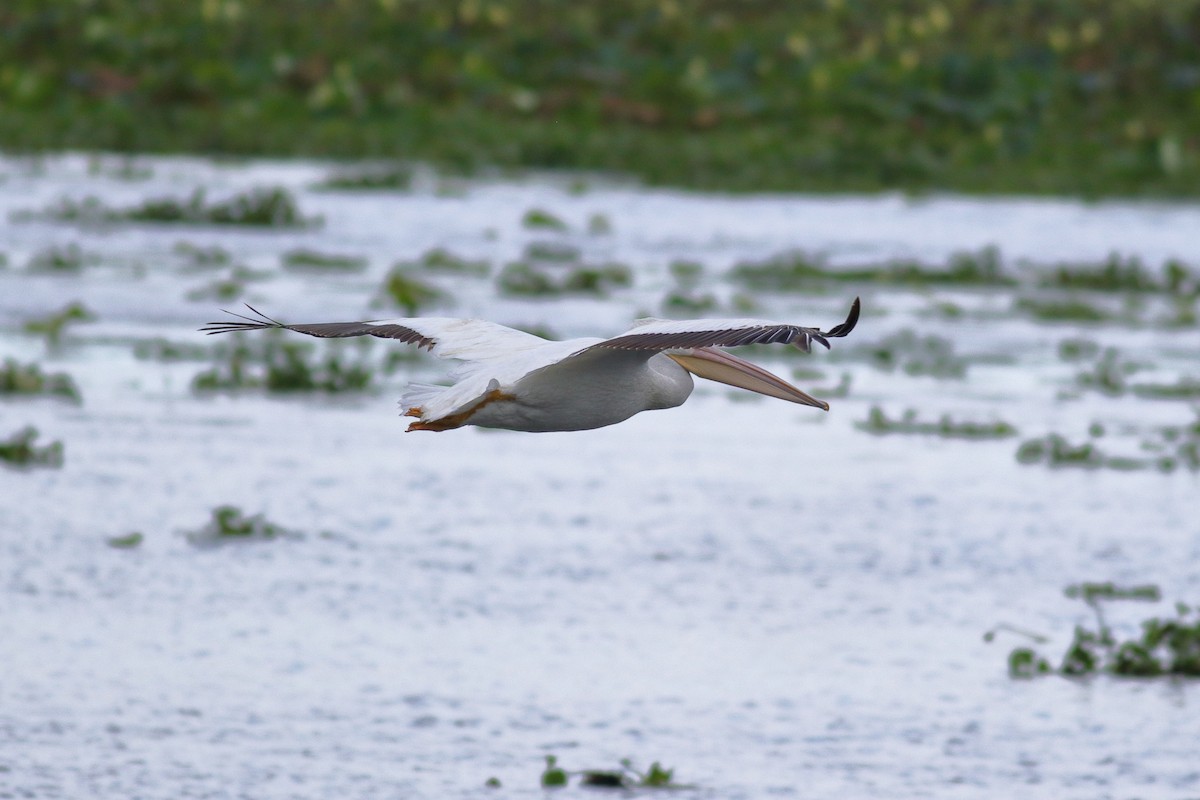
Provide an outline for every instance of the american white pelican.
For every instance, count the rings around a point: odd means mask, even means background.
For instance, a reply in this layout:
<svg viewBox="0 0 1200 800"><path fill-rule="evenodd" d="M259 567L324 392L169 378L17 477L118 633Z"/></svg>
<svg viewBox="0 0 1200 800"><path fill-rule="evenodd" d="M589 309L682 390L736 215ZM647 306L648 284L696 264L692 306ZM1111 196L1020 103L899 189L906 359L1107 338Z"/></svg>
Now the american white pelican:
<svg viewBox="0 0 1200 800"><path fill-rule="evenodd" d="M370 335L417 345L439 357L464 361L451 386L412 384L400 400L404 415L418 418L407 430L443 431L468 425L534 432L585 430L616 424L642 411L680 406L691 395L694 375L788 401L827 410L829 406L758 366L714 348L753 344L789 343L808 353L814 340L828 348L828 338L844 337L856 326L861 304L856 298L845 321L828 330L748 319L671 321L654 319L640 320L626 332L610 339L588 338L553 341L487 321L449 318L413 318L378 321L289 324L278 322L247 305L255 317L227 312L241 320L209 323L200 329L210 334L278 328L324 338Z"/></svg>

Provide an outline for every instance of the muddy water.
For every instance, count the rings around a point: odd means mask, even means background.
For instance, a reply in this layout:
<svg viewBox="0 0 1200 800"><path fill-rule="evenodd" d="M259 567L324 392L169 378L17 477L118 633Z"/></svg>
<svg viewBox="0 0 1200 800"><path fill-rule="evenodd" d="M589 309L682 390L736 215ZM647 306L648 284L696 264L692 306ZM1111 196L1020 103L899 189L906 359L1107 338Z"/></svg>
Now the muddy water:
<svg viewBox="0 0 1200 800"><path fill-rule="evenodd" d="M1012 312L1012 293L844 286L816 296L759 296L757 315L828 326L859 293L867 313L842 350L880 342L903 328L945 337L972 360L963 379L919 377L825 354L765 362L786 375L796 365L825 371L804 388L851 380L829 414L703 386L685 406L589 433L532 435L474 431L405 435L394 404L404 381L438 366L420 363L383 378L381 391L350 398L198 395L188 387L203 363L137 359L134 345L156 339L211 346L195 329L241 299L291 321L393 316L369 305L391 264L439 247L501 266L537 240L572 244L590 260L629 264L634 285L600 298L523 299L500 295L493 276L424 275L450 298L429 313L477 316L574 335L618 334L634 316L660 313L674 259L698 260L723 315L734 315L729 266L794 248L825 254L833 265L908 256L938 263L954 251L996 245L1008 261L1098 260L1115 250L1157 265L1170 256L1199 261L1200 207L1009 200L694 196L599 184L584 190L546 180L445 185L423 175L407 193L314 192L326 165L144 160L150 176L130 182L107 162L70 157L39 163L4 161L0 186L0 354L74 375L85 400L81 407L43 398L0 401L0 436L30 423L67 448L64 468L0 473L0 797L479 797L489 776L504 784L495 796L541 796L538 777L546 753L571 770L663 761L694 797L1199 797L1197 687L1158 681L1009 679L1004 663L1016 637L985 644L983 632L1007 622L1051 636L1043 651L1056 658L1089 612L1061 589L1082 579L1160 584L1164 603L1111 608L1112 623L1129 636L1140 619L1200 594L1200 485L1194 472L1050 469L1016 462L1018 440L1057 431L1079 441L1094 420L1114 431L1105 446L1136 456L1139 431L1193 420L1189 405L1075 391L1057 345L1075 337L1116 346L1164 380L1196 374L1200 338L1194 329L1036 323ZM302 232L135 224L92 227L10 219L10 213L92 193L115 207L205 186L214 199L257 185L286 185L323 226ZM1018 426L1019 438L974 443L928 436L872 436L854 427L872 407ZM184 536L229 503L296 532L276 540L197 548ZM233 268L197 269L176 252L177 243L221 247L258 276L234 302L192 296ZM338 276L281 269L280 254L298 247L366 257L365 271ZM98 319L71 327L56 350L21 326L78 300ZM90 260L78 271L50 275L27 266L38 252L74 243ZM559 214L570 230L551 234L521 226L533 207ZM115 550L107 538L141 531L141 547ZM966 315L931 315L937 302L955 302ZM603 215L612 232L588 233L592 216Z"/></svg>

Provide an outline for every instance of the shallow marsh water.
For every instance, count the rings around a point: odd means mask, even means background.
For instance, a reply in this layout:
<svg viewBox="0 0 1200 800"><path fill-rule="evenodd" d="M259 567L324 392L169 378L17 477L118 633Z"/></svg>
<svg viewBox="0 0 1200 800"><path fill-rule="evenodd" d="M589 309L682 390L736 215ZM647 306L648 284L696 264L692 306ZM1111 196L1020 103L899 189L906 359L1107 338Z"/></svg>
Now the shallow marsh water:
<svg viewBox="0 0 1200 800"><path fill-rule="evenodd" d="M418 183L408 192L315 192L327 165L149 160L146 180L121 180L108 161L0 162L0 354L73 375L84 395L81 407L50 399L0 399L0 436L30 423L67 448L64 468L0 471L0 797L537 797L546 753L573 771L663 761L694 797L1200 797L1200 688L1166 681L1009 679L1005 655L1019 640L982 641L985 630L1007 622L1052 636L1044 651L1057 657L1089 612L1061 590L1084 579L1161 585L1165 603L1111 608L1119 628L1200 596L1200 478L1192 471L1050 469L1016 462L1017 439L971 442L924 436L873 436L854 427L871 408L1015 424L1022 440L1056 431L1078 441L1097 420L1115 432L1101 444L1136 456L1139 432L1195 419L1189 404L1075 391L1058 344L1079 337L1115 347L1165 381L1198 374L1200 335L1194 326L1038 324L1011 312L1014 291L839 285L820 294L757 296L754 315L826 326L840 321L853 294L863 295L865 316L852 337L808 358L754 356L783 374L798 365L824 372L801 387L851 382L828 414L775 401L743 401L721 387L702 386L685 406L589 433L528 435L469 430L407 436L394 404L410 368L425 378L441 365L420 362L385 379L381 391L352 397L196 394L188 386L204 363L137 359L134 345L164 337L174 343L214 345L194 330L244 299L288 322L402 316L370 305L391 264L439 247L493 264L492 276L419 274L453 299L423 312L541 326L563 336L619 333L636 315L660 314L673 260L696 260L720 306L706 316L735 316L730 266L794 249L824 254L833 266L908 257L941 264L952 252L996 245L1007 262L1099 261L1115 250L1156 267L1169 257L1200 263L1200 206L1025 200L700 196L598 183L582 190L551 180ZM258 185L285 185L323 226L299 231L125 224L91 227L9 216L93 193L114 207L205 187L213 198ZM493 274L536 241L573 244L589 261L628 263L635 281L607 296L534 299L499 295ZM836 357L906 329L945 337L973 360L961 381L918 377ZM296 536L199 548L185 537L228 503L298 532ZM194 269L175 246L222 246L237 264L265 273L233 301L188 297L233 268ZM334 275L281 269L280 254L299 247L367 258L364 272ZM78 300L98 319L69 327L59 349L22 331L22 324ZM74 243L95 262L59 275L27 267L37 252ZM561 216L566 233L523 228L521 217L535 207ZM141 531L140 547L116 550L107 539ZM591 216L604 215L611 233L588 233ZM947 301L965 313L941 317L930 310Z"/></svg>

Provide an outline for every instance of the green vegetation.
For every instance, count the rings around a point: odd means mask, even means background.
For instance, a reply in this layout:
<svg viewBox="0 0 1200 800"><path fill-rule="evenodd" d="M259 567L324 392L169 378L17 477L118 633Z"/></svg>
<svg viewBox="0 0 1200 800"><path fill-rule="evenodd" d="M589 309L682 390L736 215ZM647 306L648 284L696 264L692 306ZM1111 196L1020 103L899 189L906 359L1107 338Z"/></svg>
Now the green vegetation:
<svg viewBox="0 0 1200 800"><path fill-rule="evenodd" d="M77 322L86 322L96 320L95 315L80 302L72 302L59 311L42 318L27 321L23 327L24 331L31 334L43 336L48 347L53 348L58 347L61 343L64 332L68 325Z"/></svg>
<svg viewBox="0 0 1200 800"><path fill-rule="evenodd" d="M206 345L190 343L183 344L160 338L138 341L134 346L134 354L137 359L167 362L200 361L209 360L212 356L212 350Z"/></svg>
<svg viewBox="0 0 1200 800"><path fill-rule="evenodd" d="M1081 388L1100 392L1110 396L1120 396L1127 391L1126 376L1137 370L1136 365L1121 361L1115 348L1106 348L1101 356L1088 370L1077 373L1076 382Z"/></svg>
<svg viewBox="0 0 1200 800"><path fill-rule="evenodd" d="M229 302L242 296L246 292L245 280L234 271L228 277L218 278L203 285L188 291L186 296L189 301L205 301L209 300L221 302Z"/></svg>
<svg viewBox="0 0 1200 800"><path fill-rule="evenodd" d="M1101 292L1162 292L1183 296L1194 295L1200 292L1200 276L1179 261L1171 260L1164 265L1161 276L1151 273L1137 257L1124 257L1114 252L1102 265L1060 265L1039 275L1039 284L1047 288L1083 290Z"/></svg>
<svg viewBox="0 0 1200 800"><path fill-rule="evenodd" d="M104 0L48 6L40 0L9 0L1 10L0 147L423 159L461 169L485 165L625 171L651 182L721 189L869 190L887 187L1097 194L1190 194L1200 186L1200 107L1196 103L1200 18L1196 0L1152 0L1136 3L1034 0L982 4L968 0L899 4L877 0L735 5L718 1L627 0L573 5L550 15L536 0L475 0L451 5L398 0L351 4L293 0L249 5L234 0L156 5L150 14L132 0Z"/></svg>
<svg viewBox="0 0 1200 800"><path fill-rule="evenodd" d="M207 282L188 291L186 295L187 299L193 301L206 301L229 302L243 296L249 283L266 280L273 277L271 272L264 270L256 270L243 265L237 265L227 270L224 275L220 275Z"/></svg>
<svg viewBox="0 0 1200 800"><path fill-rule="evenodd" d="M853 268L835 268L827 266L821 258L802 253L788 253L757 262L747 262L736 265L730 273L734 280L748 289L762 291L808 291L831 282L896 286L942 286L987 287L1016 285L1016 278L1003 271L999 251L989 246L975 253L965 252L954 254L944 266L931 267L912 261L895 261L877 265Z"/></svg>
<svg viewBox="0 0 1200 800"><path fill-rule="evenodd" d="M27 426L4 440L0 440L0 461L16 467L28 467L41 466L57 468L64 464L64 448L61 441L56 441L41 446L33 444L40 434L33 426Z"/></svg>
<svg viewBox="0 0 1200 800"><path fill-rule="evenodd" d="M541 775L540 781L542 786L548 788L566 786L568 782L567 772L557 765L557 758L552 755L545 756L546 766Z"/></svg>
<svg viewBox="0 0 1200 800"><path fill-rule="evenodd" d="M1096 357L1100 350L1099 344L1087 339L1070 338L1060 341L1058 348L1059 359L1072 362L1081 361Z"/></svg>
<svg viewBox="0 0 1200 800"><path fill-rule="evenodd" d="M77 273L86 265L97 260L92 256L84 253L78 244L72 242L64 246L54 245L38 252L31 257L27 267L31 272L54 273Z"/></svg>
<svg viewBox="0 0 1200 800"><path fill-rule="evenodd" d="M139 532L132 532L127 534L107 538L106 542L109 546L115 549L134 549L140 546L144 540L144 535Z"/></svg>
<svg viewBox="0 0 1200 800"><path fill-rule="evenodd" d="M1200 401L1200 380L1187 376L1182 376L1172 383L1155 383L1151 382L1131 383L1127 377L1138 371L1139 365L1122 359L1115 348L1107 348L1099 359L1087 370L1079 372L1076 376L1076 383L1080 388L1100 392L1111 397L1119 397L1128 394L1144 399Z"/></svg>
<svg viewBox="0 0 1200 800"><path fill-rule="evenodd" d="M881 339L877 344L840 351L835 351L834 358L840 358L866 361L876 368L888 371L899 369L912 376L926 376L941 379L961 379L965 377L968 361L955 353L951 340L934 335L921 336L908 328Z"/></svg>
<svg viewBox="0 0 1200 800"><path fill-rule="evenodd" d="M265 541L283 537L296 538L298 534L268 521L260 514L246 517L239 507L224 505L213 509L211 520L199 529L186 532L185 536L189 543L199 546L211 546L227 542L242 541Z"/></svg>
<svg viewBox="0 0 1200 800"><path fill-rule="evenodd" d="M380 301L386 304L400 307L410 316L414 316L419 311L431 305L442 302L449 299L444 292L409 275L409 265L402 262L393 267L384 281L379 294Z"/></svg>
<svg viewBox="0 0 1200 800"><path fill-rule="evenodd" d="M413 178L413 168L406 164L385 164L372 167L340 169L318 184L313 188L325 191L403 191L410 188Z"/></svg>
<svg viewBox="0 0 1200 800"><path fill-rule="evenodd" d="M579 248L565 243L549 241L534 241L527 245L524 252L524 260L536 262L565 263L574 263L579 261L582 255Z"/></svg>
<svg viewBox="0 0 1200 800"><path fill-rule="evenodd" d="M218 245L200 246L185 241L176 243L173 249L174 253L185 259L190 267L204 269L227 266L232 263L232 255L226 250Z"/></svg>
<svg viewBox="0 0 1200 800"><path fill-rule="evenodd" d="M612 289L626 287L632 285L632 273L628 267L620 264L611 264L595 266L582 265L564 268L542 269L524 261L507 264L499 275L497 281L500 290L503 294L522 296L552 296L568 294L587 294L602 296Z"/></svg>
<svg viewBox="0 0 1200 800"><path fill-rule="evenodd" d="M1099 323L1113 320L1115 315L1103 309L1079 299L1073 298L1059 300L1028 297L1018 297L1014 305L1015 309L1025 313L1038 321L1051 322L1072 322Z"/></svg>
<svg viewBox="0 0 1200 800"><path fill-rule="evenodd" d="M678 260L669 264L669 272L673 280L673 285L662 302L662 307L665 313L684 317L709 313L716 309L718 305L717 299L712 293L701 290L700 286L704 282L705 274L704 266L698 262Z"/></svg>
<svg viewBox="0 0 1200 800"><path fill-rule="evenodd" d="M441 273L480 276L486 276L490 271L491 267L489 261L467 259L442 248L435 248L428 251L416 262L402 262L396 265L397 269L414 270L421 270L436 273Z"/></svg>
<svg viewBox="0 0 1200 800"><path fill-rule="evenodd" d="M373 387L374 371L366 360L361 348L358 360L352 361L343 357L341 348L334 346L327 347L323 358L314 357L311 343L281 341L267 336L263 345L252 347L241 342L219 351L217 364L195 376L191 387L195 392L234 391L260 388L273 393L312 392L341 393L366 391Z"/></svg>
<svg viewBox="0 0 1200 800"><path fill-rule="evenodd" d="M854 423L857 428L877 435L888 434L909 434L934 435L946 438L987 439L1007 438L1016 435L1016 429L1008 423L1001 421L990 423L956 422L951 420L950 415L943 415L937 423L917 420L915 409L906 410L900 419L890 419L879 406L872 406L865 421Z"/></svg>
<svg viewBox="0 0 1200 800"><path fill-rule="evenodd" d="M88 175L103 176L113 180L126 181L140 181L147 180L153 177L154 171L152 167L138 160L137 156L121 156L113 159L97 154L91 156L88 160Z"/></svg>
<svg viewBox="0 0 1200 800"><path fill-rule="evenodd" d="M599 213L594 213L589 216L587 226L588 233L595 236L610 235L613 231L613 227L611 221L605 214Z"/></svg>
<svg viewBox="0 0 1200 800"><path fill-rule="evenodd" d="M1167 473L1183 468L1193 471L1200 471L1200 415L1196 420L1184 425L1166 426L1143 432L1138 446L1145 456L1113 456L1105 454L1092 440L1075 445L1056 432L1022 442L1016 453L1017 460L1024 464L1042 464L1052 467L1077 467L1089 469L1105 469L1128 470L1155 469ZM1103 437L1106 432L1102 425L1093 422L1088 432L1094 440Z"/></svg>
<svg viewBox="0 0 1200 800"><path fill-rule="evenodd" d="M76 404L83 402L77 385L70 375L64 373L48 374L43 373L39 365L34 363L22 365L12 358L6 358L0 372L0 396L54 396L64 398Z"/></svg>
<svg viewBox="0 0 1200 800"><path fill-rule="evenodd" d="M111 208L97 197L87 197L82 200L64 198L42 212L23 212L17 218L40 218L84 224L110 224L123 222L204 225L224 225L291 228L296 227L310 227L320 224L320 219L303 216L292 194L284 188L254 188L223 201L207 203L203 189L197 189L187 199L162 198L143 201L140 205L124 208Z"/></svg>
<svg viewBox="0 0 1200 800"><path fill-rule="evenodd" d="M522 225L527 228L534 229L542 229L554 231L566 231L569 227L564 221L549 211L534 208L527 211L522 218Z"/></svg>
<svg viewBox="0 0 1200 800"><path fill-rule="evenodd" d="M321 253L310 249L300 248L288 251L282 255L282 266L287 270L335 273L354 272L359 272L366 269L367 261L364 257Z"/></svg>
<svg viewBox="0 0 1200 800"><path fill-rule="evenodd" d="M1176 616L1172 618L1151 618L1141 622L1141 636L1123 641L1117 640L1103 613L1101 602L1127 600L1157 602L1162 597L1158 586L1118 587L1110 582L1073 585L1066 589L1067 597L1083 600L1092 610L1096 619L1095 630L1076 625L1073 638L1058 667L1029 647L1016 648L1009 654L1009 674L1015 678L1030 678L1038 675L1055 674L1072 677L1081 677L1102 673L1125 677L1146 678L1169 676L1188 678L1200 677L1200 615L1183 603L1176 604Z"/></svg>
<svg viewBox="0 0 1200 800"><path fill-rule="evenodd" d="M680 789L689 787L673 782L674 769L664 769L659 762L653 762L647 771L643 772L635 769L629 759L621 759L621 770L598 770L592 769L569 773L558 765L556 756L548 755L540 780L542 788L557 788L567 786L572 775L577 775L581 786L596 788L616 788L623 789L646 788L661 788Z"/></svg>
<svg viewBox="0 0 1200 800"><path fill-rule="evenodd" d="M1042 463L1052 467L1076 466L1095 469L1103 467L1120 468L1140 468L1142 464L1130 459L1112 459L1106 456L1091 442L1072 444L1064 437L1058 434L1052 433L1043 437L1024 441L1019 446L1016 457L1019 462L1025 464L1033 464Z"/></svg>

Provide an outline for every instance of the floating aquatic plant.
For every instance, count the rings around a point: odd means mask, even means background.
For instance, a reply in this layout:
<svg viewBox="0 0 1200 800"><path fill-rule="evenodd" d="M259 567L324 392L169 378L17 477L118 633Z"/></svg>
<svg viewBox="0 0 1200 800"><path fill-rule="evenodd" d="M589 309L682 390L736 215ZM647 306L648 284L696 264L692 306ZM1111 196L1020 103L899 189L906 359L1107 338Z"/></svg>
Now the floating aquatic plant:
<svg viewBox="0 0 1200 800"><path fill-rule="evenodd" d="M1060 359L1073 362L1086 360L1095 357L1100 351L1100 345L1094 341L1088 339L1074 338L1070 338L1060 341L1058 348L1058 354Z"/></svg>
<svg viewBox="0 0 1200 800"><path fill-rule="evenodd" d="M545 241L533 241L526 245L523 258L527 261L538 262L565 263L574 263L579 261L582 255L580 249L573 245L561 242Z"/></svg>
<svg viewBox="0 0 1200 800"><path fill-rule="evenodd" d="M1140 370L1143 366L1121 357L1116 348L1107 348L1099 358L1086 370L1076 373L1076 383L1080 388L1099 392L1114 398L1129 394L1146 399L1190 401L1200 399L1200 380L1189 376L1182 376L1172 383L1132 382L1128 378Z"/></svg>
<svg viewBox="0 0 1200 800"><path fill-rule="evenodd" d="M23 327L26 332L43 336L48 347L55 348L61 344L63 335L68 325L78 322L87 322L96 320L95 315L80 302L72 302L60 310L45 317L27 321Z"/></svg>
<svg viewBox="0 0 1200 800"><path fill-rule="evenodd" d="M1156 469L1163 472L1172 472L1181 467L1195 472L1200 469L1200 416L1190 424L1163 426L1143 432L1139 448L1148 456L1116 456L1105 454L1094 441L1106 434L1105 427L1095 422L1088 428L1092 441L1073 443L1060 434L1054 433L1021 442L1016 454L1017 461L1026 464L1043 464L1055 468L1069 467L1124 470Z"/></svg>
<svg viewBox="0 0 1200 800"><path fill-rule="evenodd" d="M915 410L909 409L899 419L889 418L879 406L873 406L868 413L867 420L854 423L860 429L877 435L888 434L909 434L932 435L948 438L983 439L1007 438L1017 434L1017 430L1009 423L1002 421L985 423L953 421L949 415L944 415L937 421L919 421Z"/></svg>
<svg viewBox="0 0 1200 800"><path fill-rule="evenodd" d="M196 245L186 242L177 242L173 248L174 253L187 261L189 266L202 269L207 268L226 266L232 263L232 254L219 245L204 246Z"/></svg>
<svg viewBox="0 0 1200 800"><path fill-rule="evenodd" d="M161 337L135 342L133 353L137 359L166 362L206 361L212 358L212 351L209 347L199 344L173 342Z"/></svg>
<svg viewBox="0 0 1200 800"><path fill-rule="evenodd" d="M1200 614L1186 604L1177 603L1174 617L1152 617L1141 622L1141 636L1119 641L1105 618L1102 603L1116 601L1158 602L1162 591L1155 585L1124 587L1106 582L1071 585L1064 591L1069 598L1082 600L1094 613L1096 624L1094 629L1077 624L1072 640L1057 667L1031 647L1019 647L1010 652L1008 660L1009 674L1015 678L1030 678L1040 675L1055 674L1072 677L1083 677L1101 673L1124 677L1149 678L1164 676L1200 678ZM990 641L995 635L990 633L984 638Z"/></svg>
<svg viewBox="0 0 1200 800"><path fill-rule="evenodd" d="M489 273L491 267L488 261L468 259L457 255L443 248L435 248L426 252L412 267L430 272L481 276Z"/></svg>
<svg viewBox="0 0 1200 800"><path fill-rule="evenodd" d="M303 216L291 191L278 187L254 188L221 201L207 202L204 189L198 189L185 199L171 198L149 199L137 205L123 208L109 207L96 197L89 197L79 200L65 198L42 212L25 214L21 216L87 224L109 224L122 222L252 226L257 227L313 227L321 222L320 218Z"/></svg>
<svg viewBox="0 0 1200 800"><path fill-rule="evenodd" d="M368 263L366 257L336 254L329 254L305 248L300 248L286 251L281 258L283 269L295 271L336 273L359 272L366 269Z"/></svg>
<svg viewBox="0 0 1200 800"><path fill-rule="evenodd" d="M730 274L733 279L750 289L766 291L802 291L824 283L841 282L907 286L1008 286L1017 284L1016 278L1004 271L997 249L989 247L975 253L965 252L953 254L944 266L929 266L912 261L893 261L866 267L830 267L819 257L803 253L787 253L758 262L745 262L735 265Z"/></svg>
<svg viewBox="0 0 1200 800"><path fill-rule="evenodd" d="M106 540L107 546L117 549L134 549L140 546L144 540L144 535L139 532L132 532L127 534L110 537Z"/></svg>
<svg viewBox="0 0 1200 800"><path fill-rule="evenodd" d="M1049 322L1073 322L1094 323L1107 322L1116 319L1116 315L1097 306L1077 298L1057 299L1046 299L1031 297L1018 297L1014 304L1014 308L1038 321Z"/></svg>
<svg viewBox="0 0 1200 800"><path fill-rule="evenodd" d="M542 209L535 208L527 211L523 216L521 222L524 227L532 229L543 229L557 231L567 231L569 226L562 219L550 212Z"/></svg>
<svg viewBox="0 0 1200 800"><path fill-rule="evenodd" d="M62 467L64 461L64 447L62 441L56 441L43 445L34 444L40 433L32 426L28 426L12 434L8 439L0 440L0 460L15 467L29 467L42 466L54 468Z"/></svg>
<svg viewBox="0 0 1200 800"><path fill-rule="evenodd" d="M22 364L11 358L6 358L0 372L0 396L51 396L63 398L77 404L82 402L81 394L73 378L65 373L45 374L37 363Z"/></svg>
<svg viewBox="0 0 1200 800"><path fill-rule="evenodd" d="M78 244L73 242L65 245L53 245L34 254L28 263L27 269L32 272L65 274L80 272L88 263L94 263L97 259L93 256L85 253Z"/></svg>
<svg viewBox="0 0 1200 800"><path fill-rule="evenodd" d="M846 350L834 357L865 361L878 369L889 371L900 370L912 376L925 376L943 379L961 379L966 375L968 360L954 352L954 346L951 340L935 335L921 335L909 329L905 329L888 336L876 343Z"/></svg>
<svg viewBox="0 0 1200 800"><path fill-rule="evenodd" d="M675 260L667 267L674 284L661 303L665 313L670 314L692 316L712 312L719 304L714 295L699 288L704 276L704 266L698 262L682 260Z"/></svg>
<svg viewBox="0 0 1200 800"><path fill-rule="evenodd" d="M588 294L603 296L609 289L626 287L632 284L632 272L622 264L611 264L596 266L585 265L557 271L536 267L526 261L509 263L501 272L497 279L499 289L503 294L526 296L549 296L567 294Z"/></svg>
<svg viewBox="0 0 1200 800"><path fill-rule="evenodd" d="M227 542L256 541L267 541L282 537L293 538L299 537L297 533L268 521L262 514L247 516L240 508L230 505L222 505L212 510L210 521L200 528L185 533L185 538L192 544L199 546L210 546Z"/></svg>
<svg viewBox="0 0 1200 800"><path fill-rule="evenodd" d="M557 757L553 755L547 755L545 758L546 765L540 777L540 782L543 787L548 788L567 786L568 781L568 776L565 770L557 765Z"/></svg>
<svg viewBox="0 0 1200 800"><path fill-rule="evenodd" d="M312 345L306 342L280 341L270 337L259 350L240 343L223 352L217 364L195 376L191 387L195 392L232 391L261 388L273 393L310 392L342 393L364 391L371 388L375 373L363 354L365 348L360 348L358 359L347 359L340 348L328 347L323 357L314 355Z"/></svg>
<svg viewBox="0 0 1200 800"><path fill-rule="evenodd" d="M657 760L644 772L633 767L630 759L620 760L621 769L612 770L587 769L574 772L569 772L560 767L555 756L548 754L540 780L542 788L558 788L568 786L571 776L578 776L580 786L595 788L631 789L638 788L660 788L681 789L690 787L674 782L674 769L664 769Z"/></svg>
<svg viewBox="0 0 1200 800"><path fill-rule="evenodd" d="M339 169L312 188L317 190L332 191L402 191L410 188L414 177L414 169L408 164L388 164L349 169Z"/></svg>
<svg viewBox="0 0 1200 800"><path fill-rule="evenodd" d="M608 216L602 213L597 212L590 215L588 219L587 228L589 234L596 235L610 235L613 231L613 226Z"/></svg>
<svg viewBox="0 0 1200 800"><path fill-rule="evenodd" d="M407 264L400 263L394 266L385 279L378 296L384 303L401 307L408 316L414 316L421 310L431 305L442 302L448 299L446 294L439 289L411 276Z"/></svg>
<svg viewBox="0 0 1200 800"><path fill-rule="evenodd" d="M1138 257L1113 253L1104 263L1096 265L1061 265L1040 271L1036 282L1041 286L1049 288L1121 293L1145 293L1156 292L1187 296L1200 292L1200 276L1178 260L1168 260L1158 275L1146 268Z"/></svg>

